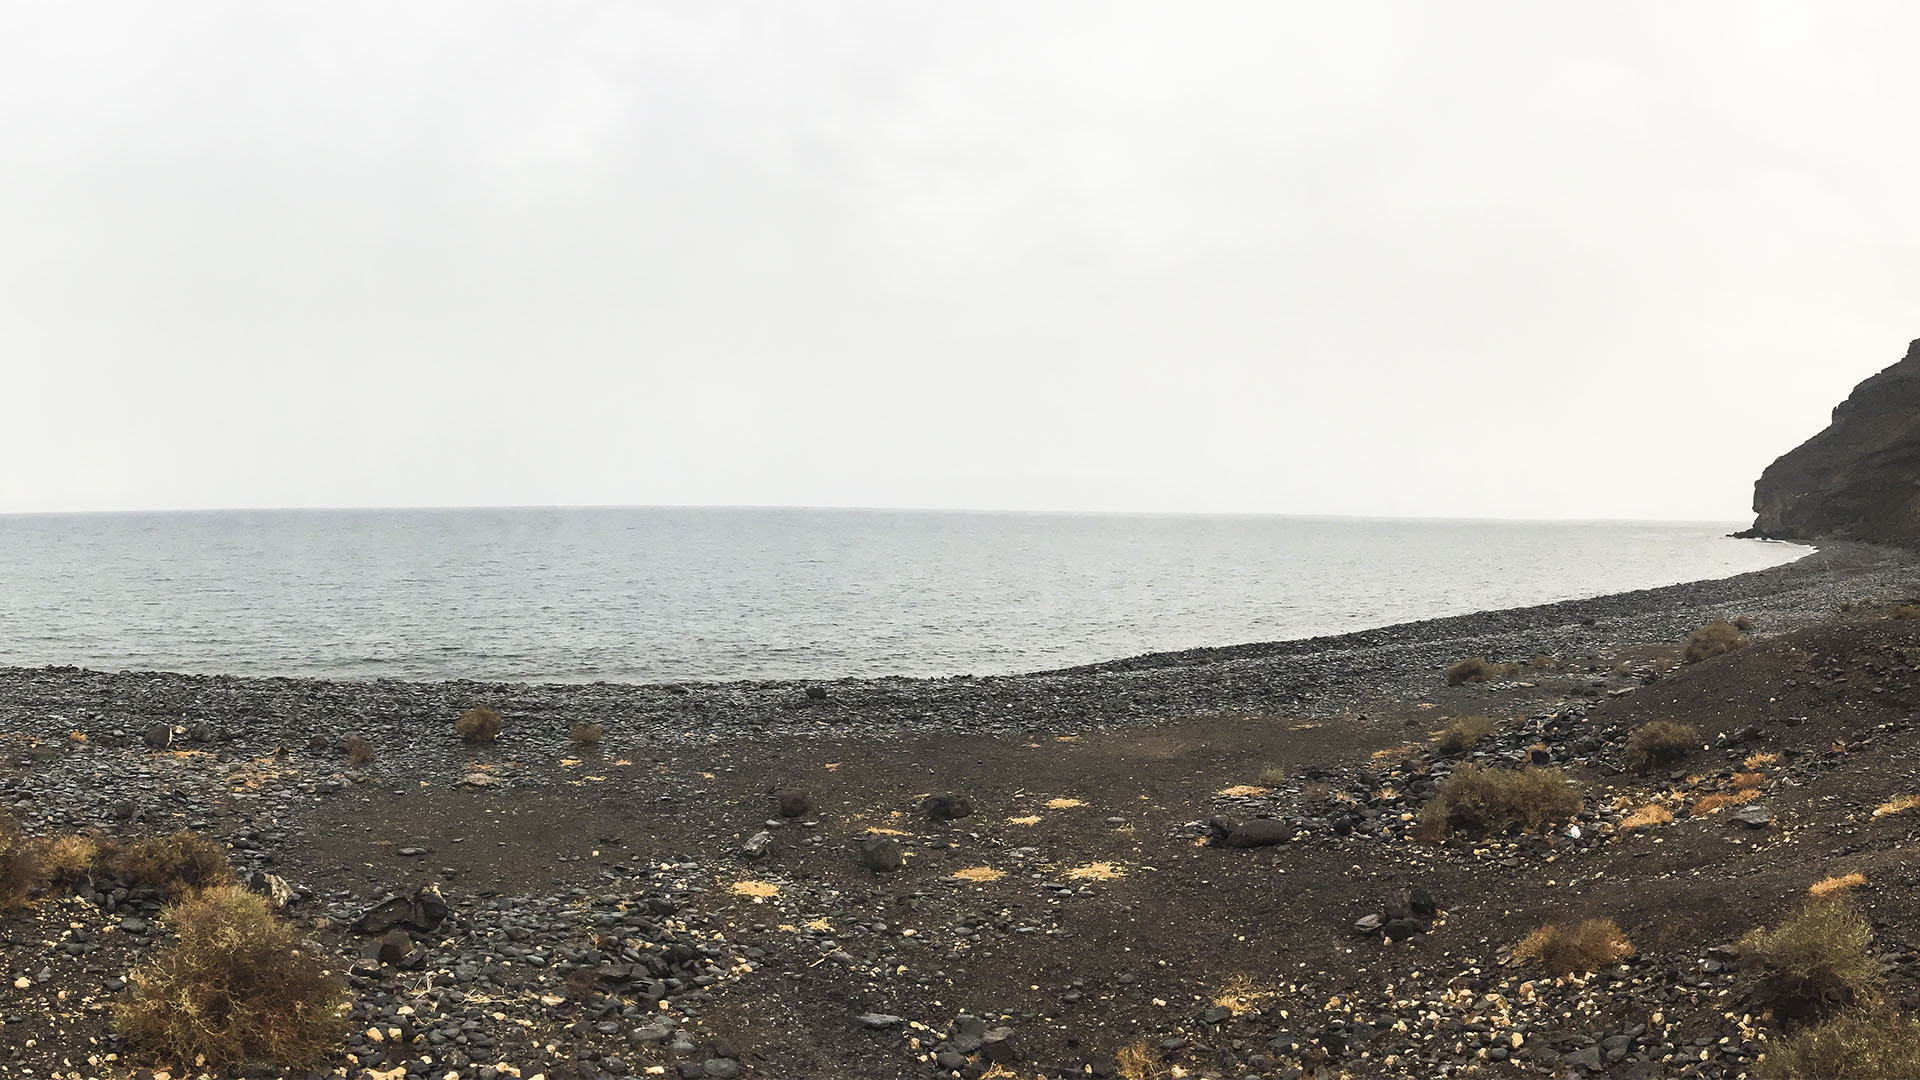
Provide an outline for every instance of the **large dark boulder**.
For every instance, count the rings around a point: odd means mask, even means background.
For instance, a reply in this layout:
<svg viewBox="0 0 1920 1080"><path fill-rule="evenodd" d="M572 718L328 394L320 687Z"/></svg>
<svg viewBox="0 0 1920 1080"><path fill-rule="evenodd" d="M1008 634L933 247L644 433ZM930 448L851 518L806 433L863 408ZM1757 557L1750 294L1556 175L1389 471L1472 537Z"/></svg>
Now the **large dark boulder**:
<svg viewBox="0 0 1920 1080"><path fill-rule="evenodd" d="M1849 398L1834 410L1832 425L1766 468L1755 488L1756 525L1744 535L1786 540L1845 539L1920 547L1920 340L1914 341L1904 359L1858 385Z"/></svg>

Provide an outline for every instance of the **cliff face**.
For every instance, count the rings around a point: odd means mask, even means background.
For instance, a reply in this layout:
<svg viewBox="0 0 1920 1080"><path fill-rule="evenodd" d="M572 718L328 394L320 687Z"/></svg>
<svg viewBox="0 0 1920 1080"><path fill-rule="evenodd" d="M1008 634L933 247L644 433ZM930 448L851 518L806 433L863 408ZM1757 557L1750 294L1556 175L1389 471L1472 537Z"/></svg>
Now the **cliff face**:
<svg viewBox="0 0 1920 1080"><path fill-rule="evenodd" d="M1767 468L1756 484L1754 506L1758 519L1748 535L1790 540L1847 539L1920 547L1920 340L1914 341L1904 359L1860 384L1834 411L1832 425Z"/></svg>

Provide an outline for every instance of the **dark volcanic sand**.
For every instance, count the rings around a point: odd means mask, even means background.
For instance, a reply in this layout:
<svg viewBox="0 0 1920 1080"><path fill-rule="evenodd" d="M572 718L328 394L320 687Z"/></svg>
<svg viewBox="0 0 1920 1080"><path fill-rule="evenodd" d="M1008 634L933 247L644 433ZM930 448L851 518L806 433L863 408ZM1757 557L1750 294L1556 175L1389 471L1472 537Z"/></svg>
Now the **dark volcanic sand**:
<svg viewBox="0 0 1920 1080"><path fill-rule="evenodd" d="M402 1068L404 1076L623 1075L818 1077L981 1076L999 1055L1016 1077L1103 1074L1122 1047L1142 1042L1150 1064L1196 1076L1560 1074L1739 1076L1761 1048L1758 1006L1718 947L1778 913L1822 873L1862 869L1874 901L1908 884L1899 865L1908 817L1870 818L1880 798L1920 788L1907 717L1919 628L1866 610L1916 592L1920 559L1908 552L1838 545L1794 564L1737 578L1303 641L1143 657L1059 672L998 678L840 680L818 701L792 682L660 686L362 683L9 669L0 673L0 798L33 834L96 826L121 834L191 828L228 843L237 869L279 873L304 894L288 909L354 984L356 1034L325 1072ZM120 929L125 916L152 922L154 904L56 897L0 921L0 1075L119 1075L105 1013L119 978L166 935ZM1427 733L1466 710L1508 722L1478 753L1516 761L1537 744L1587 788L1581 837L1415 844L1401 819L1455 760L1434 756ZM1500 964L1513 943L1545 918L1590 912L1617 917L1641 953L1581 986ZM454 908L448 923L417 936L421 965L399 970L359 957L365 939L343 925L383 894L437 881ZM1713 745L1678 778L1619 776L1618 744L1633 724L1666 716L1693 720ZM1756 750L1780 754L1762 796L1778 820L1759 830L1684 811ZM1656 680L1652 666L1692 627L1721 614L1752 617L1760 645ZM1432 890L1446 912L1432 932L1390 946L1351 925L1415 884ZM1515 683L1445 689L1439 668L1475 653L1497 660L1561 659ZM1200 846L1210 816L1277 818L1291 842L1251 851ZM1670 790L1679 821L1647 835L1620 835L1615 795L1636 804ZM1880 938L1900 994L1920 927L1889 903ZM509 717L499 744L470 748L451 734L452 717L481 702ZM891 876L862 869L851 846L876 830L901 842L907 866ZM805 788L819 808L800 823L773 825L772 786ZM979 812L950 825L924 819L920 796L964 792ZM172 751L149 751L139 737L154 722L182 728ZM597 751L569 747L569 723L605 723ZM380 757L356 770L336 744L363 734ZM764 828L771 850L750 861L738 849ZM981 1048L980 1028L1011 1031Z"/></svg>

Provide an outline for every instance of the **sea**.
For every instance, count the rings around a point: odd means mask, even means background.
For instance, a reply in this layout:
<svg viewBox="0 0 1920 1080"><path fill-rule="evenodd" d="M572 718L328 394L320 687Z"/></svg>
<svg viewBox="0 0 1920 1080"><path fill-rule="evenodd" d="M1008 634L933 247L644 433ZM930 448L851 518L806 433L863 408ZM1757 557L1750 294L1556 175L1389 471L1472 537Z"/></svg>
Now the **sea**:
<svg viewBox="0 0 1920 1080"><path fill-rule="evenodd" d="M1298 517L716 508L529 508L122 513L0 516L0 665L359 679L658 682L1014 673L1043 670L1155 652L1342 633L1407 621L1728 576L1792 561L1810 548L1727 538L1735 523L1511 522Z"/></svg>

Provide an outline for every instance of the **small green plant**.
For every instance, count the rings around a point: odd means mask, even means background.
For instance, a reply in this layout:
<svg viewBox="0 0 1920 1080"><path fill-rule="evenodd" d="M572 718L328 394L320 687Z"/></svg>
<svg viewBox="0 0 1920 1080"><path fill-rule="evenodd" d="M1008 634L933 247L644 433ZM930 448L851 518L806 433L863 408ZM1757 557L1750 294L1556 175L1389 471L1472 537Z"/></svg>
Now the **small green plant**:
<svg viewBox="0 0 1920 1080"><path fill-rule="evenodd" d="M1723 619L1715 619L1692 632L1684 643L1684 658L1687 663L1695 663L1732 652L1750 645L1750 638L1733 623Z"/></svg>
<svg viewBox="0 0 1920 1080"><path fill-rule="evenodd" d="M233 884L236 880L223 848L218 844L183 830L164 837L148 837L116 845L105 857L106 869L129 885L151 887L169 900L177 900L199 890Z"/></svg>
<svg viewBox="0 0 1920 1080"><path fill-rule="evenodd" d="M132 996L116 1010L115 1029L136 1051L164 1063L198 1067L260 1062L291 1068L315 1062L335 1046L342 1032L343 989L300 944L291 926L274 915L266 899L231 884L205 891L167 910L163 916L174 932L173 941L132 974Z"/></svg>
<svg viewBox="0 0 1920 1080"><path fill-rule="evenodd" d="M1257 780L1261 786L1273 788L1281 787L1287 784L1292 778L1290 773L1287 769L1277 766L1271 766L1261 771Z"/></svg>
<svg viewBox="0 0 1920 1080"><path fill-rule="evenodd" d="M1623 755L1628 766L1642 773L1680 761L1700 749L1702 744L1697 729L1690 725L1664 720L1655 720L1637 727L1630 734L1623 749Z"/></svg>
<svg viewBox="0 0 1920 1080"><path fill-rule="evenodd" d="M456 731L469 743L490 743L497 739L504 725L504 719L498 711L488 706L477 706L462 713L455 723Z"/></svg>
<svg viewBox="0 0 1920 1080"><path fill-rule="evenodd" d="M1471 748L1498 727L1497 722L1490 717L1482 715L1473 715L1453 718L1436 739L1437 749L1446 754L1459 754Z"/></svg>
<svg viewBox="0 0 1920 1080"><path fill-rule="evenodd" d="M1806 1028L1789 1037L1771 1041L1755 1073L1756 1080L1861 1080L1865 1078L1920 1077L1920 1020L1888 1009L1846 1011L1821 1024Z"/></svg>
<svg viewBox="0 0 1920 1080"><path fill-rule="evenodd" d="M1502 834L1527 829L1535 829L1548 822L1572 819L1583 805L1578 790L1558 768L1529 767L1519 770L1489 768L1472 763L1459 766L1439 787L1433 800L1423 807L1416 822L1415 835L1435 840L1453 829L1469 829L1492 834Z"/></svg>
<svg viewBox="0 0 1920 1080"><path fill-rule="evenodd" d="M1536 929L1513 950L1515 960L1535 963L1556 976L1590 972L1632 956L1636 950L1613 919L1590 918L1577 922L1549 924Z"/></svg>
<svg viewBox="0 0 1920 1080"><path fill-rule="evenodd" d="M1871 952L1872 931L1863 914L1844 900L1830 898L1809 901L1771 929L1756 929L1739 940L1743 965L1752 971L1759 990L1773 1002L1777 1013L1789 1016L1822 1015L1840 1009L1871 1004L1876 1000L1880 980L1878 964Z"/></svg>

